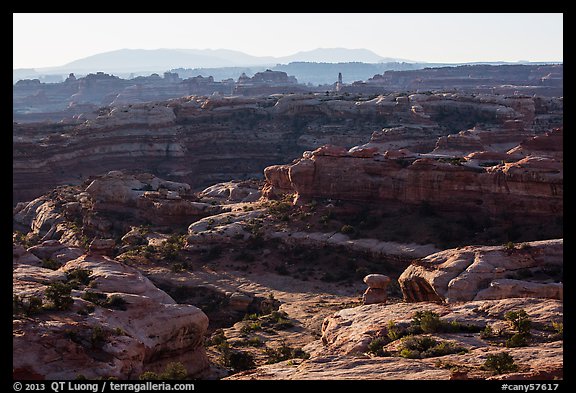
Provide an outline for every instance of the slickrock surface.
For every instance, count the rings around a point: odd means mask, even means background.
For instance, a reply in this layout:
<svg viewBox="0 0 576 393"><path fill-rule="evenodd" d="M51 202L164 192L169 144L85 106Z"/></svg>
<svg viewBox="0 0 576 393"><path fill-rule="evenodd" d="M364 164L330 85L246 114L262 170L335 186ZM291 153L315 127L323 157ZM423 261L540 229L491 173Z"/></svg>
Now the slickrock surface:
<svg viewBox="0 0 576 393"><path fill-rule="evenodd" d="M162 371L169 362L179 361L184 364L190 374L196 374L209 366L202 344L209 320L202 311L192 305L176 304L172 298L157 288L137 270L105 256L89 254L70 260L57 270L42 268L32 261L34 255L15 245L13 263L13 293L25 299L31 296L37 296L47 303L45 291L49 282L66 281L68 273L78 269L87 269L91 271L89 286L72 290L73 303L69 311L45 310L26 316L15 317L13 321L13 365L15 378L30 379L73 379L80 375L90 379L101 377L111 377L136 379L144 370ZM112 296L123 299L125 309L95 305L81 297L87 292L101 293L104 298ZM47 244L45 248L54 247L53 243Z"/></svg>
<svg viewBox="0 0 576 393"><path fill-rule="evenodd" d="M303 347L311 354L309 359L280 362L230 376L228 379L321 379L446 380L451 379L458 369L468 379L504 378L515 379L552 379L563 375L563 353L562 342L547 332L547 326L562 319L562 305L561 301L524 298L478 301L446 305L426 302L408 305L404 303L366 305L342 310L325 319L322 328L322 339ZM465 348L467 352L420 359L409 359L397 356L382 357L369 353L369 345L376 337L386 337L391 321L398 325L409 325L416 311L431 311L437 313L442 320L503 329L507 324L503 317L506 312L524 308L533 323L532 335L533 341L528 347L503 348L488 339L482 339L479 333L435 333L423 335L438 340L452 341ZM489 355L507 351L519 367L518 372L496 376L480 368ZM384 350L395 351L402 339L392 341L384 346Z"/></svg>

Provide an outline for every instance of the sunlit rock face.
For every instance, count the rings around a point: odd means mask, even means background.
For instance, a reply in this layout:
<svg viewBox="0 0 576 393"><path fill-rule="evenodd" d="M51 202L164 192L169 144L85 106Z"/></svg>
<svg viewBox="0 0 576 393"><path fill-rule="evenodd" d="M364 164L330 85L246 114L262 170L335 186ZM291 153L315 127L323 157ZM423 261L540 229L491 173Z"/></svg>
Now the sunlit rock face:
<svg viewBox="0 0 576 393"><path fill-rule="evenodd" d="M89 285L82 285L71 291L73 302L68 310L47 310L29 315L15 316L13 320L13 371L15 378L32 379L74 379L81 375L89 379L114 377L122 379L136 379L145 371L162 371L169 362L181 362L192 376L209 366L203 347L203 337L208 325L208 319L202 311L192 305L178 304L164 292L157 288L137 270L98 253L75 255L56 270L41 267L42 261L20 246L15 246L13 258L13 294L26 301L33 296L47 304L47 289L50 283L69 281L67 273L82 270L90 271ZM51 242L37 246L31 251L51 258L78 250ZM86 292L99 294L105 299L115 298L117 302L110 305L96 305L87 298Z"/></svg>

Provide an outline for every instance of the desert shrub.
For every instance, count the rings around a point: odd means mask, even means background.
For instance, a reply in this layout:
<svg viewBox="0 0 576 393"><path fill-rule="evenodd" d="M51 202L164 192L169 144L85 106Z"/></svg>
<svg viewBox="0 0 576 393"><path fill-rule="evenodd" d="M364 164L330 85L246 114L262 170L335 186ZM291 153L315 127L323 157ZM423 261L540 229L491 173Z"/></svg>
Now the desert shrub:
<svg viewBox="0 0 576 393"><path fill-rule="evenodd" d="M221 344L225 342L227 342L224 332L222 329L216 329L212 334L210 338L206 340L206 346L213 346Z"/></svg>
<svg viewBox="0 0 576 393"><path fill-rule="evenodd" d="M409 358L424 358L442 356L454 353L466 352L466 349L454 343L446 341L438 341L430 337L425 336L423 337L408 336L403 339L401 347L400 346L399 356Z"/></svg>
<svg viewBox="0 0 576 393"><path fill-rule="evenodd" d="M17 294L13 294L13 316L21 315L30 316L38 313L42 311L43 305L42 299L38 297L34 296L26 297L21 297Z"/></svg>
<svg viewBox="0 0 576 393"><path fill-rule="evenodd" d="M449 333L466 332L468 333L479 332L485 327L480 326L464 324L454 321L449 322L440 320L439 315L432 311L424 310L426 311L419 311L414 314L411 325L407 330L407 332L412 334L425 333L435 333L442 332Z"/></svg>
<svg viewBox="0 0 576 393"><path fill-rule="evenodd" d="M556 333L562 336L563 336L563 322L552 322L552 326Z"/></svg>
<svg viewBox="0 0 576 393"><path fill-rule="evenodd" d="M507 348L522 347L529 345L526 338L526 334L518 333L514 334L510 338L505 341L505 345Z"/></svg>
<svg viewBox="0 0 576 393"><path fill-rule="evenodd" d="M522 309L517 311L510 311L505 313L504 317L509 323L514 330L521 334L530 334L530 329L532 323L527 314L525 310Z"/></svg>
<svg viewBox="0 0 576 393"><path fill-rule="evenodd" d="M146 371L139 376L139 380L160 380L159 374L156 373L151 371Z"/></svg>
<svg viewBox="0 0 576 393"><path fill-rule="evenodd" d="M496 337L496 334L492 328L488 325L486 325L486 326L480 333L480 338L485 339L493 338Z"/></svg>
<svg viewBox="0 0 576 393"><path fill-rule="evenodd" d="M91 333L90 340L91 344L93 348L100 348L104 345L106 341L107 335L106 331L100 326L94 326Z"/></svg>
<svg viewBox="0 0 576 393"><path fill-rule="evenodd" d="M189 267L187 262L180 262L178 263L174 263L171 267L171 271L175 273L183 272L184 271L188 270L188 266Z"/></svg>
<svg viewBox="0 0 576 393"><path fill-rule="evenodd" d="M390 356L390 352L389 351L385 351L383 348L389 341L383 337L378 337L371 341L368 346L368 352L376 356L382 357L386 356Z"/></svg>
<svg viewBox="0 0 576 393"><path fill-rule="evenodd" d="M340 232L344 234L351 234L355 233L355 229L353 226L345 224L341 227Z"/></svg>
<svg viewBox="0 0 576 393"><path fill-rule="evenodd" d="M483 364L482 368L488 371L492 371L496 375L513 372L518 370L518 366L515 364L514 360L510 354L506 352L502 352L497 354L488 354L487 359Z"/></svg>
<svg viewBox="0 0 576 393"><path fill-rule="evenodd" d="M261 323L258 321L254 321L256 322L250 322L245 324L241 327L240 332L244 334L248 334L254 331L261 330L262 328Z"/></svg>
<svg viewBox="0 0 576 393"><path fill-rule="evenodd" d="M251 369L255 367L254 357L250 353L238 350L231 350L227 342L224 342L217 347L221 354L221 361L224 366L231 368L235 372L237 372Z"/></svg>
<svg viewBox="0 0 576 393"><path fill-rule="evenodd" d="M388 330L387 334L388 338L392 341L394 341L401 338L406 335L406 330L396 325L394 321L389 321L388 324Z"/></svg>
<svg viewBox="0 0 576 393"><path fill-rule="evenodd" d="M182 363L178 362L170 362L165 368L163 372L159 374L151 371L147 371L143 373L139 376L139 380L182 380L187 379L188 373L185 367Z"/></svg>
<svg viewBox="0 0 576 393"><path fill-rule="evenodd" d="M52 307L48 307L57 310L65 310L69 309L72 305L74 301L71 295L71 291L72 287L70 285L60 282L54 282L49 284L45 291L45 295L48 300L52 303Z"/></svg>
<svg viewBox="0 0 576 393"><path fill-rule="evenodd" d="M53 270L55 270L59 269L62 265L62 264L58 262L53 259L49 258L42 260L42 267L45 268Z"/></svg>
<svg viewBox="0 0 576 393"><path fill-rule="evenodd" d="M103 293L96 292L90 291L85 291L81 296L82 299L98 305L102 305L101 304L107 297L107 295Z"/></svg>
<svg viewBox="0 0 576 393"><path fill-rule="evenodd" d="M103 301L102 306L106 308L120 310L125 311L127 308L127 303L120 295L116 294L110 296L108 296L104 302Z"/></svg>
<svg viewBox="0 0 576 393"><path fill-rule="evenodd" d="M92 274L92 270L86 269L74 269L66 272L67 280L69 285L73 288L77 288L81 285L88 285L92 279L90 277Z"/></svg>
<svg viewBox="0 0 576 393"><path fill-rule="evenodd" d="M276 348L266 348L265 352L268 357L267 362L269 364L277 363L278 362L296 358L307 359L311 356L300 348L293 348L284 343L280 347Z"/></svg>
<svg viewBox="0 0 576 393"><path fill-rule="evenodd" d="M506 242L508 243L503 244L504 250L508 251L506 252L511 252L515 250L516 248L516 246L514 242L510 241Z"/></svg>
<svg viewBox="0 0 576 393"><path fill-rule="evenodd" d="M416 312L413 317L412 324L419 327L423 333L431 333L441 331L442 323L439 318L438 314L431 311L426 310Z"/></svg>

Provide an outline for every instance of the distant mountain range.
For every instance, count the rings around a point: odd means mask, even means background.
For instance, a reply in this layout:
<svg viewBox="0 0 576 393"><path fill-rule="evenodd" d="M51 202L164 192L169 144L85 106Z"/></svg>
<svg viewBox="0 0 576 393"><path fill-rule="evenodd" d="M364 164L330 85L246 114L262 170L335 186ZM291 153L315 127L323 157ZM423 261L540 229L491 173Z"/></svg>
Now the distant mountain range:
<svg viewBox="0 0 576 393"><path fill-rule="evenodd" d="M383 57L367 49L320 48L312 50L299 52L289 56L279 57L266 56L262 57L250 55L239 51L223 49L156 49L152 50L138 49L123 49L96 54L85 58L79 59L58 67L47 67L31 69L14 69L14 73L19 75L52 74L63 74L72 72L82 74L98 72L117 73L163 72L174 68L209 68L232 67L272 66L294 62L319 62L330 63L351 62L374 63L406 61L404 62L413 62L408 60Z"/></svg>
<svg viewBox="0 0 576 393"><path fill-rule="evenodd" d="M390 70L420 69L426 67L453 66L467 63L449 64L429 63L397 58L383 57L367 49L319 48L308 51L302 51L285 57L253 56L239 51L224 49L155 49L151 50L139 49L123 49L101 53L73 61L62 66L24 69L13 69L13 84L21 79L39 79L45 83L60 82L70 73L81 76L91 73L102 72L108 73L124 78L176 70L183 77L200 75L207 76L213 75L216 81L227 78L237 78L242 72L253 73L267 69L281 70L297 77L301 83L333 83L339 71L343 73L345 82L367 79L375 74ZM492 62L486 64L506 64L502 62Z"/></svg>

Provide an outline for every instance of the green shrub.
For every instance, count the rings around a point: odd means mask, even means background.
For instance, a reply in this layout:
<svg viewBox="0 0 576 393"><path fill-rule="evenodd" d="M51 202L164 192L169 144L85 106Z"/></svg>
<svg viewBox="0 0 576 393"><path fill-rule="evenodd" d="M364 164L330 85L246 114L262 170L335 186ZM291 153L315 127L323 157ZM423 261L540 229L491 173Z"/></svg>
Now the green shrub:
<svg viewBox="0 0 576 393"><path fill-rule="evenodd" d="M127 308L126 304L128 304L120 295L116 294L107 297L106 299L102 304L102 306L106 308L120 310L125 311Z"/></svg>
<svg viewBox="0 0 576 393"><path fill-rule="evenodd" d="M160 380L159 374L156 373L151 371L146 371L139 376L139 380Z"/></svg>
<svg viewBox="0 0 576 393"><path fill-rule="evenodd" d="M439 317L436 313L431 311L425 310L425 311L417 311L413 317L412 324L419 327L425 333L430 333L439 332L442 326L442 322L440 321Z"/></svg>
<svg viewBox="0 0 576 393"><path fill-rule="evenodd" d="M553 328L556 332L558 334L561 336L563 336L563 322L552 322L552 326Z"/></svg>
<svg viewBox="0 0 576 393"><path fill-rule="evenodd" d="M63 265L53 259L49 258L48 259L44 259L42 262L42 267L45 268L53 270L57 270L58 269Z"/></svg>
<svg viewBox="0 0 576 393"><path fill-rule="evenodd" d="M254 331L263 329L262 328L261 323L258 321L254 321L256 322L250 322L243 325L240 330L242 334L248 334Z"/></svg>
<svg viewBox="0 0 576 393"><path fill-rule="evenodd" d="M43 303L41 298L35 296L25 297L21 297L17 294L13 294L13 316L23 315L26 316L31 316L38 313L42 311L43 307Z"/></svg>
<svg viewBox="0 0 576 393"><path fill-rule="evenodd" d="M353 226L349 225L346 224L341 227L340 232L344 234L351 234L355 233L356 230L355 229Z"/></svg>
<svg viewBox="0 0 576 393"><path fill-rule="evenodd" d="M430 337L422 337L408 336L403 339L400 349L399 356L409 358L424 358L442 356L449 354L464 352L468 352L465 348L451 342L445 341L438 341Z"/></svg>
<svg viewBox="0 0 576 393"><path fill-rule="evenodd" d="M387 335L390 340L393 341L397 340L401 338L406 335L406 330L396 325L394 321L389 321L388 324L388 330Z"/></svg>
<svg viewBox="0 0 576 393"><path fill-rule="evenodd" d="M390 352L384 350L383 348L389 341L383 337L379 337L374 339L369 343L368 348L368 352L376 356L382 357L385 356L390 356Z"/></svg>
<svg viewBox="0 0 576 393"><path fill-rule="evenodd" d="M505 313L504 317L510 324L512 328L521 334L530 334L531 322L525 310L522 309L518 311L510 311Z"/></svg>
<svg viewBox="0 0 576 393"><path fill-rule="evenodd" d="M92 331L90 339L91 344L93 348L99 348L103 347L106 342L107 334L105 330L100 326L93 326Z"/></svg>
<svg viewBox="0 0 576 393"><path fill-rule="evenodd" d="M488 354L487 358L482 367L486 370L491 371L496 375L513 372L518 370L518 366L515 364L514 360L510 354L506 352L502 352L497 354Z"/></svg>
<svg viewBox="0 0 576 393"><path fill-rule="evenodd" d="M238 350L231 350L227 344L219 346L221 353L221 357L223 365L230 368L235 372L248 370L256 367L253 355L247 352L242 351Z"/></svg>
<svg viewBox="0 0 576 393"><path fill-rule="evenodd" d="M45 291L45 295L48 300L52 303L52 308L56 310L65 310L69 309L72 305L74 301L71 296L71 286L68 285L61 282L54 282L48 285Z"/></svg>
<svg viewBox="0 0 576 393"><path fill-rule="evenodd" d="M165 368L163 372L159 374L151 371L147 371L143 373L139 376L139 380L183 380L188 377L188 373L186 369L182 363L178 362L170 362Z"/></svg>
<svg viewBox="0 0 576 393"><path fill-rule="evenodd" d="M85 291L81 296L82 299L88 301L97 305L101 305L103 301L107 298L107 295L103 293L96 292L90 291Z"/></svg>
<svg viewBox="0 0 576 393"><path fill-rule="evenodd" d="M521 347L528 346L528 343L526 338L526 334L521 333L517 333L515 334L505 341L505 346L508 348Z"/></svg>
<svg viewBox="0 0 576 393"><path fill-rule="evenodd" d="M74 269L66 272L67 280L69 285L73 288L77 288L81 285L88 285L92 279L90 277L92 273L92 270L84 269Z"/></svg>
<svg viewBox="0 0 576 393"><path fill-rule="evenodd" d="M214 346L227 342L227 340L223 330L221 329L216 329L212 334L210 338L206 340L206 346Z"/></svg>
<svg viewBox="0 0 576 393"><path fill-rule="evenodd" d="M480 333L480 338L485 339L494 338L496 335L492 328L488 325L486 325L486 326Z"/></svg>
<svg viewBox="0 0 576 393"><path fill-rule="evenodd" d="M284 343L280 347L276 348L266 348L265 352L268 357L267 364L271 364L291 359L298 358L303 359L307 359L311 356L300 348L293 348Z"/></svg>
<svg viewBox="0 0 576 393"><path fill-rule="evenodd" d="M164 371L160 375L160 379L165 380L184 380L188 375L187 370L183 364L179 362L171 362L166 366Z"/></svg>

